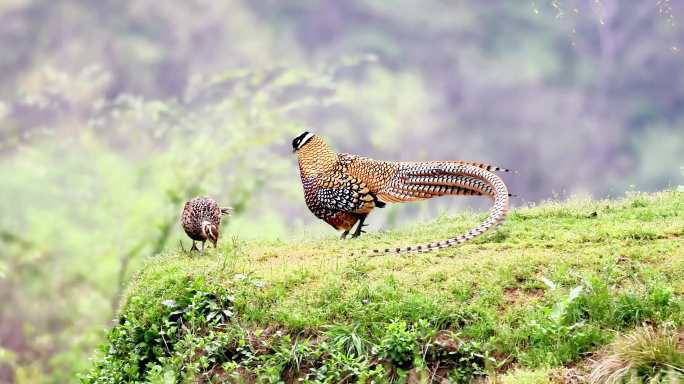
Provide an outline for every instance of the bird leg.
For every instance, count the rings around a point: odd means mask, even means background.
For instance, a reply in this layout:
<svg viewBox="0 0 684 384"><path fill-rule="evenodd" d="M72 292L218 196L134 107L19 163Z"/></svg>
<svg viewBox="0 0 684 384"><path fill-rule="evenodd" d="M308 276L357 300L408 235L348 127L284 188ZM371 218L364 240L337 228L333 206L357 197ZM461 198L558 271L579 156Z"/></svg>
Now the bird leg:
<svg viewBox="0 0 684 384"><path fill-rule="evenodd" d="M205 247L205 241L202 241L201 244L202 244L200 252L200 254L203 254Z"/></svg>
<svg viewBox="0 0 684 384"><path fill-rule="evenodd" d="M347 230L343 232L340 239L342 240L346 239L348 234L349 234L349 230Z"/></svg>
<svg viewBox="0 0 684 384"><path fill-rule="evenodd" d="M192 244L192 246L190 250L190 252L195 251L199 251L199 250L196 245L195 241L193 239Z"/></svg>
<svg viewBox="0 0 684 384"><path fill-rule="evenodd" d="M367 232L363 230L363 227L367 226L369 224L364 224L365 218L366 220L367 215L364 215L360 217L360 218L357 225L356 231L352 234L352 238L356 238L360 236L362 233L366 233Z"/></svg>

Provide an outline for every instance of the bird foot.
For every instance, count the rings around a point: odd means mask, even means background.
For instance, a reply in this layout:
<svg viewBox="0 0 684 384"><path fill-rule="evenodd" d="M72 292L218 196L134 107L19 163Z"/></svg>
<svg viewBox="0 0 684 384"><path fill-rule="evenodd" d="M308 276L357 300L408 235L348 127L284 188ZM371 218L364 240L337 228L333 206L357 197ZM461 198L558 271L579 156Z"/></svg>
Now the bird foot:
<svg viewBox="0 0 684 384"><path fill-rule="evenodd" d="M346 239L349 233L348 229L347 231L343 232L340 238L342 240Z"/></svg>
<svg viewBox="0 0 684 384"><path fill-rule="evenodd" d="M362 228L368 226L368 224L363 224L358 226L356 231L352 234L352 238L358 238L362 233L366 233L366 231Z"/></svg>

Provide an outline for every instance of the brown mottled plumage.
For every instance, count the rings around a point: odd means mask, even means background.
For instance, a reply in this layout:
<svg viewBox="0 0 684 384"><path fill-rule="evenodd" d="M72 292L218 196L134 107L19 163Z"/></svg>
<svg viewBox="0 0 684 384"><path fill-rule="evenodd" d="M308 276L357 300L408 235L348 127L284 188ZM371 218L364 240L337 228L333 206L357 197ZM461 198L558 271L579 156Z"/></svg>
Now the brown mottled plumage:
<svg viewBox="0 0 684 384"><path fill-rule="evenodd" d="M493 171L509 171L502 168L477 162L461 161L398 162L380 161L354 155L337 153L319 137L306 131L293 140L293 148L297 156L307 205L312 213L338 230L343 231L342 238L346 237L354 225L359 223L352 236L356 237L363 233L364 220L375 207L382 208L388 202L408 202L448 195L482 195L490 197L495 202L486 221L464 234L445 240L422 245L400 248L374 249L372 253L405 252L420 252L453 246L469 240L502 223L508 210L510 196L504 182Z"/></svg>
<svg viewBox="0 0 684 384"><path fill-rule="evenodd" d="M200 241L202 244L201 252L203 252L205 242L208 240L213 243L215 248L219 237L219 232L221 217L224 214L230 214L231 207L221 208L215 200L208 197L196 197L185 203L181 216L181 224L185 232L193 241L191 250L198 250L194 241Z"/></svg>

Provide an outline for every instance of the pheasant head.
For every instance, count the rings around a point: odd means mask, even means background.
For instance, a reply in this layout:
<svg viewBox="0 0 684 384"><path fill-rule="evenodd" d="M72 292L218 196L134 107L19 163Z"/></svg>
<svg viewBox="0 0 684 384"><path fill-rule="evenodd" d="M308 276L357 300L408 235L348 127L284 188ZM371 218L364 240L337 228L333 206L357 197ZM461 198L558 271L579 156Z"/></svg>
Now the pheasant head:
<svg viewBox="0 0 684 384"><path fill-rule="evenodd" d="M202 233L206 238L208 240L212 242L215 248L218 240L218 233L219 235L218 227L208 221L203 221L201 227Z"/></svg>
<svg viewBox="0 0 684 384"><path fill-rule="evenodd" d="M293 151L297 157L301 174L303 178L320 174L328 171L334 167L337 161L338 155L325 141L315 134L308 132L303 132L292 141Z"/></svg>

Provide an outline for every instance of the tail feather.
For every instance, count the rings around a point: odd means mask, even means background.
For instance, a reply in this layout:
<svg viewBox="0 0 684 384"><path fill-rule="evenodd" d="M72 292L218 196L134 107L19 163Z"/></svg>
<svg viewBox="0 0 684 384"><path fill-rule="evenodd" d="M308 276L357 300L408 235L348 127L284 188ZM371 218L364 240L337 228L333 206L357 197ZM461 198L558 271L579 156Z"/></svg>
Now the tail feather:
<svg viewBox="0 0 684 384"><path fill-rule="evenodd" d="M377 249L361 252L376 255L391 253L418 252L426 252L458 245L470 240L498 226L504 221L509 208L509 194L506 186L500 177L484 168L474 165L452 162L434 162L428 166L424 163L406 164L404 169L400 170L396 179L392 182L387 190L382 192L387 195L382 200L397 201L410 201L438 196L470 193L491 196L494 202L488 217L485 221L467 232L445 240L401 248L393 248Z"/></svg>
<svg viewBox="0 0 684 384"><path fill-rule="evenodd" d="M509 169L504 168L484 163L467 161L459 161L460 164L470 165L473 166L492 172L516 172Z"/></svg>
<svg viewBox="0 0 684 384"><path fill-rule="evenodd" d="M509 169L485 163L479 162L459 160L453 161L435 161L423 163L421 164L432 164L444 166L463 165L468 165L482 169L491 172L510 172L517 173L517 172Z"/></svg>
<svg viewBox="0 0 684 384"><path fill-rule="evenodd" d="M475 177L463 175L454 175L441 171L441 175L434 174L427 176L416 176L412 175L405 177L401 177L393 182L383 191L379 195L385 200L396 202L406 202L432 198L435 197L449 195L453 196L458 195L484 195L493 199L494 192L491 186L484 181Z"/></svg>

